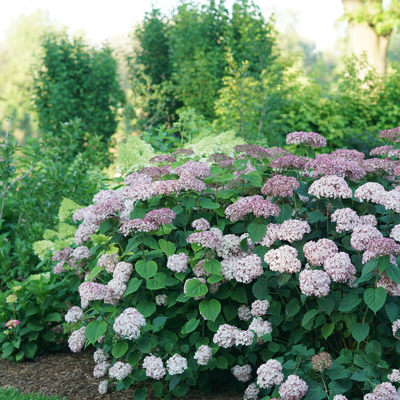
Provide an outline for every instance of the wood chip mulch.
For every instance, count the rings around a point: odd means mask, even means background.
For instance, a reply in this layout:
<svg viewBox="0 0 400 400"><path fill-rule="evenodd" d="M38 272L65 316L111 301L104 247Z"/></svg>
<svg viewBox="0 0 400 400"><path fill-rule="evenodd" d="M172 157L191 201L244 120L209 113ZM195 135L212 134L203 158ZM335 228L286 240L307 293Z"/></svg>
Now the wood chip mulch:
<svg viewBox="0 0 400 400"><path fill-rule="evenodd" d="M98 394L98 386L101 379L93 378L93 370L95 366L93 358L94 348L89 348L79 353L71 353L67 347L55 353L46 353L31 360L15 364L13 362L0 359L0 388L12 387L26 393L42 393L46 395L58 395L69 400L121 400L132 399L136 388L148 386L147 400L155 399L151 386L146 383L139 383L130 387L128 391L123 390L116 392L110 391L104 395ZM204 394L200 390L190 389L188 393L180 399L185 400L239 400L243 399L243 394L222 390L208 394Z"/></svg>

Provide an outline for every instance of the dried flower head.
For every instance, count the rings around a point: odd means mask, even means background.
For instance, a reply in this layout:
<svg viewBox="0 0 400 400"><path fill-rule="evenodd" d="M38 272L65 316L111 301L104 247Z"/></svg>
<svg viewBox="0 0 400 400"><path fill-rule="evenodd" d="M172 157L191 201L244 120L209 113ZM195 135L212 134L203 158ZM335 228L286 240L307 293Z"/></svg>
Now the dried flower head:
<svg viewBox="0 0 400 400"><path fill-rule="evenodd" d="M332 366L333 360L330 354L324 351L314 356L311 359L312 366L314 370L318 372L322 372L325 369L330 369Z"/></svg>

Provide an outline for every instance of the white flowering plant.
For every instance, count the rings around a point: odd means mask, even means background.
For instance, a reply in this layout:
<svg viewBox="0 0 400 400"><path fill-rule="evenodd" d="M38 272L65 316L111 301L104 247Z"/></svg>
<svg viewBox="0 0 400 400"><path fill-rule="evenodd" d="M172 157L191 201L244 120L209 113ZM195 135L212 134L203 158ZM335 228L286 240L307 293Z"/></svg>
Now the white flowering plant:
<svg viewBox="0 0 400 400"><path fill-rule="evenodd" d="M179 149L180 162L173 155L153 157L149 166L124 177L113 190L104 190L94 196L93 204L75 212L73 219L80 224L75 234L75 244L55 253L53 272L61 277L69 271L77 271L84 277L78 289L82 303L69 310L64 319L75 329L68 342L74 353L91 344L96 347L94 376L101 379L99 393L107 393L109 383L115 382L118 391L140 381L151 380L155 397L182 396L194 385L208 392L221 385L231 390L243 390L245 400L261 398L291 400L398 399L400 338L400 312L398 298L400 294L400 194L399 177L400 127L379 133L390 144L372 150L370 158L355 150L339 149L329 154L313 151L326 145L325 139L317 133L293 132L287 139L295 154L281 148L265 148L253 145L239 145L234 148L234 157L214 153L204 162L196 161L196 154L188 149ZM135 400L145 399L147 386L136 391Z"/></svg>

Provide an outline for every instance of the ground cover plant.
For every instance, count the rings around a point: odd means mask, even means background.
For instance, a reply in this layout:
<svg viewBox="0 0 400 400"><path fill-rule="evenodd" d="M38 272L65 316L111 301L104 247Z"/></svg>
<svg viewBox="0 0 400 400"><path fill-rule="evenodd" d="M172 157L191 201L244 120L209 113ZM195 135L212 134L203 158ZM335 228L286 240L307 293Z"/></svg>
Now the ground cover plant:
<svg viewBox="0 0 400 400"><path fill-rule="evenodd" d="M0 389L0 400L61 400L65 399L58 396L46 396L41 394L37 395L33 394L21 393L18 390L10 388L4 389Z"/></svg>
<svg viewBox="0 0 400 400"><path fill-rule="evenodd" d="M371 159L356 150L340 149L328 154L314 152L326 146L325 138L316 133L293 132L285 139L292 151L243 144L235 147L235 157L213 153L206 162L196 161L196 153L182 148L173 155L152 157L150 166L126 175L115 188L96 193L92 204L75 212L72 219L80 224L75 234L75 244L55 252L53 273L62 279L74 272L81 280L78 290L82 304L72 306L66 315L64 329L72 331L68 343L74 353L91 343L96 347L94 377L101 379L98 392L106 393L111 382L117 384L117 390L127 388L135 381L151 380L156 397L182 396L195 384L207 393L220 384L232 390L244 390L244 399L270 398L288 400L399 399L396 388L400 380L397 359L400 348L400 318L397 298L400 294L400 233L400 191L397 185L400 128L380 132L379 137L390 143L371 150ZM1 346L14 345L10 337L20 324L12 318L12 304L6 299L6 313L2 318L9 331ZM136 390L135 399L145 399L147 388Z"/></svg>

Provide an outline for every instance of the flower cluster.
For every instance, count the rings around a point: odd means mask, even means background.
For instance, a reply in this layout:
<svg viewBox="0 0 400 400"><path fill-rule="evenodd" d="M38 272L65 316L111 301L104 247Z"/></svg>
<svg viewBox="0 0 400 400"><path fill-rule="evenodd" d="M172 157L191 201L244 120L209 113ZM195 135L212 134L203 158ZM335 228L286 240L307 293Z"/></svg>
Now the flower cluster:
<svg viewBox="0 0 400 400"><path fill-rule="evenodd" d="M301 269L301 261L297 258L298 254L297 250L293 247L288 245L284 245L276 249L270 250L266 253L264 257L264 261L269 264L270 270L275 271L282 273L286 272L291 273L298 273Z"/></svg>
<svg viewBox="0 0 400 400"><path fill-rule="evenodd" d="M318 372L322 372L324 369L328 369L332 368L333 360L330 354L324 351L314 356L311 359L312 366L314 370Z"/></svg>
<svg viewBox="0 0 400 400"><path fill-rule="evenodd" d="M166 371L164 367L162 359L153 355L144 358L143 362L143 366L146 370L146 376L150 377L154 379L159 380L163 378L166 374Z"/></svg>
<svg viewBox="0 0 400 400"><path fill-rule="evenodd" d="M12 319L5 323L6 328L10 329L14 328L20 324L21 323L20 321L15 319Z"/></svg>
<svg viewBox="0 0 400 400"><path fill-rule="evenodd" d="M320 298L328 295L330 291L330 286L331 280L327 272L319 270L313 270L309 269L301 271L299 275L300 289L302 293L308 296L312 296L313 295Z"/></svg>
<svg viewBox="0 0 400 400"><path fill-rule="evenodd" d="M308 386L305 381L301 379L296 375L290 375L285 382L281 385L279 389L279 393L282 399L283 400L299 400L306 394L308 390Z"/></svg>
<svg viewBox="0 0 400 400"><path fill-rule="evenodd" d="M73 324L77 323L81 318L82 320L83 313L82 309L80 307L74 306L67 312L67 313L65 316L65 321L68 323L73 323Z"/></svg>
<svg viewBox="0 0 400 400"><path fill-rule="evenodd" d="M174 254L168 257L167 266L171 271L178 272L185 272L187 269L188 265L187 265L190 258L184 253L180 253L178 254Z"/></svg>
<svg viewBox="0 0 400 400"><path fill-rule="evenodd" d="M300 185L296 178L287 176L283 176L278 174L267 180L261 189L261 193L265 195L271 195L275 197L279 197L279 196L283 197L287 196L292 197L293 195L293 191L298 189Z"/></svg>
<svg viewBox="0 0 400 400"><path fill-rule="evenodd" d="M208 221L207 220L203 218L201 218L194 220L192 223L192 227L198 231L207 231L209 228L210 230L210 225Z"/></svg>
<svg viewBox="0 0 400 400"><path fill-rule="evenodd" d="M264 200L262 196L258 195L246 197L241 197L233 204L229 206L224 210L227 216L232 222L236 222L245 218L248 214L253 213L253 215L257 217L262 216L266 218L270 216L277 216L280 214L280 210L278 206L274 204L267 200Z"/></svg>
<svg viewBox="0 0 400 400"><path fill-rule="evenodd" d="M120 381L122 380L126 377L132 372L132 368L130 364L118 361L109 369L109 373L110 377Z"/></svg>
<svg viewBox="0 0 400 400"><path fill-rule="evenodd" d="M86 342L85 331L85 327L81 327L80 329L73 332L70 337L68 341L68 344L71 351L75 353L81 351L83 347Z"/></svg>
<svg viewBox="0 0 400 400"><path fill-rule="evenodd" d="M251 379L251 375L252 369L250 365L245 365L241 366L237 365L232 369L232 373L238 381L243 382L247 382Z"/></svg>
<svg viewBox="0 0 400 400"><path fill-rule="evenodd" d="M314 195L318 198L352 198L352 191L345 180L338 176L324 176L318 180L314 181L311 185L308 191L310 195Z"/></svg>
<svg viewBox="0 0 400 400"><path fill-rule="evenodd" d="M199 365L207 365L210 360L211 360L212 356L212 348L206 345L201 345L197 350L194 355L194 357Z"/></svg>
<svg viewBox="0 0 400 400"><path fill-rule="evenodd" d="M266 388L270 388L274 385L279 385L283 382L284 376L282 372L282 366L280 362L271 358L270 360L260 366L257 370L257 383L259 387L264 389Z"/></svg>
<svg viewBox="0 0 400 400"><path fill-rule="evenodd" d="M303 143L309 147L316 148L326 147L326 142L325 138L321 135L317 133L313 132L293 132L288 134L286 138L286 144L294 144L298 145Z"/></svg>
<svg viewBox="0 0 400 400"><path fill-rule="evenodd" d="M120 337L125 337L130 340L138 339L140 335L140 328L146 325L145 319L140 312L132 307L127 309L116 318L114 323L113 328L116 334Z"/></svg>
<svg viewBox="0 0 400 400"><path fill-rule="evenodd" d="M167 368L169 375L177 375L181 374L188 368L187 361L186 359L178 354L175 354L167 360Z"/></svg>

